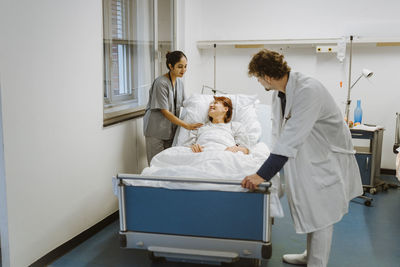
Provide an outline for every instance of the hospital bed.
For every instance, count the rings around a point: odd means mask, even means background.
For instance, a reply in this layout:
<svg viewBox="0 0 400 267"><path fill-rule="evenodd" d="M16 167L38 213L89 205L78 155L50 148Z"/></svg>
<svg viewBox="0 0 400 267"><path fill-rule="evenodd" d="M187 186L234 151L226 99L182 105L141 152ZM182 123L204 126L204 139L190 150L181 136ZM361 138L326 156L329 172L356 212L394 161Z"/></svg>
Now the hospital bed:
<svg viewBox="0 0 400 267"><path fill-rule="evenodd" d="M204 178L147 176L134 174L118 174L114 180L118 191L120 218L120 246L124 248L148 250L150 255L153 260L164 258L168 260L185 262L215 264L234 262L246 257L252 265L259 266L262 259L269 259L272 253L271 234L271 228L273 221L270 210L270 191L271 183L267 182L261 184L258 191L250 192L232 192L228 191L173 189L158 187L138 186L132 185L131 181L147 181L176 183L207 184L217 187L232 186L240 187L240 181ZM269 144L270 121L267 119L271 112L268 105L258 105L257 116L262 118L259 122L263 122L260 140Z"/></svg>

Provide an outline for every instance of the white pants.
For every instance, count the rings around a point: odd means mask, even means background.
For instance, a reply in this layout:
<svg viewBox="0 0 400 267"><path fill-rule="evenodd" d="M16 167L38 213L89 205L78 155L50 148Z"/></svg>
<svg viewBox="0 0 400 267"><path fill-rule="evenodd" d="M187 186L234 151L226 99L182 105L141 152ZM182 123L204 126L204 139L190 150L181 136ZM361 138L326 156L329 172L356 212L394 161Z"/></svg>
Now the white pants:
<svg viewBox="0 0 400 267"><path fill-rule="evenodd" d="M146 149L147 153L148 165L150 165L151 160L155 155L168 148L172 146L173 139L169 140L164 140L152 137L145 137L146 141Z"/></svg>
<svg viewBox="0 0 400 267"><path fill-rule="evenodd" d="M326 267L328 263L331 246L333 231L333 224L323 229L313 232L307 234L307 267Z"/></svg>

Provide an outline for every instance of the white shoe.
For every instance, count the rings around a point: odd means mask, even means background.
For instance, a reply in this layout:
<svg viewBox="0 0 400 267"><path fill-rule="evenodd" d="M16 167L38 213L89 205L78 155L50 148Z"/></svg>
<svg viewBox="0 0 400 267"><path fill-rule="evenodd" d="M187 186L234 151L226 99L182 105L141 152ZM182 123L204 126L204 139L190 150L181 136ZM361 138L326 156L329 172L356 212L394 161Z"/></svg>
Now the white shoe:
<svg viewBox="0 0 400 267"><path fill-rule="evenodd" d="M303 252L305 253L299 254L286 254L282 256L283 261L290 264L299 265L306 265L307 263L307 251Z"/></svg>

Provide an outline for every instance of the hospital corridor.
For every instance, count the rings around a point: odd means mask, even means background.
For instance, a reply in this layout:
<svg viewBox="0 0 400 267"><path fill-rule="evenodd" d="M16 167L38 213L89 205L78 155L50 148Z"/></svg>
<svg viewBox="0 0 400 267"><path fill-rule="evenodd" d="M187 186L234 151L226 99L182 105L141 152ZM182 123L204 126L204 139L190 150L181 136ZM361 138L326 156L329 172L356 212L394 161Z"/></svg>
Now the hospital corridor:
<svg viewBox="0 0 400 267"><path fill-rule="evenodd" d="M367 0L324 2L316 0L84 0L0 0L0 267L209 267L213 266L252 267L260 266L357 267L398 267L400 260L400 66L400 2Z"/></svg>

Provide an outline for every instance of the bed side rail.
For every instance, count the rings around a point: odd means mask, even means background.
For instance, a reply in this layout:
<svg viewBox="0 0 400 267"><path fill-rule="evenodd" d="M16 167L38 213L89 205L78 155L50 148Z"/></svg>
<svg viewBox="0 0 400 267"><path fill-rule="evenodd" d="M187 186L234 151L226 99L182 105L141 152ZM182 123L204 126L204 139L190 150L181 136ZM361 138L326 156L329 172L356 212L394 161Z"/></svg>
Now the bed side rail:
<svg viewBox="0 0 400 267"><path fill-rule="evenodd" d="M241 186L241 181L235 180L223 180L216 178L206 178L174 177L169 177L149 176L145 176L137 174L126 174L120 173L122 174L117 174L116 178L121 182L124 180L137 180L160 181L174 182L195 183L209 183L213 184L232 185L236 185ZM258 185L259 189L262 190L266 191L267 189L271 187L271 182L264 182Z"/></svg>

